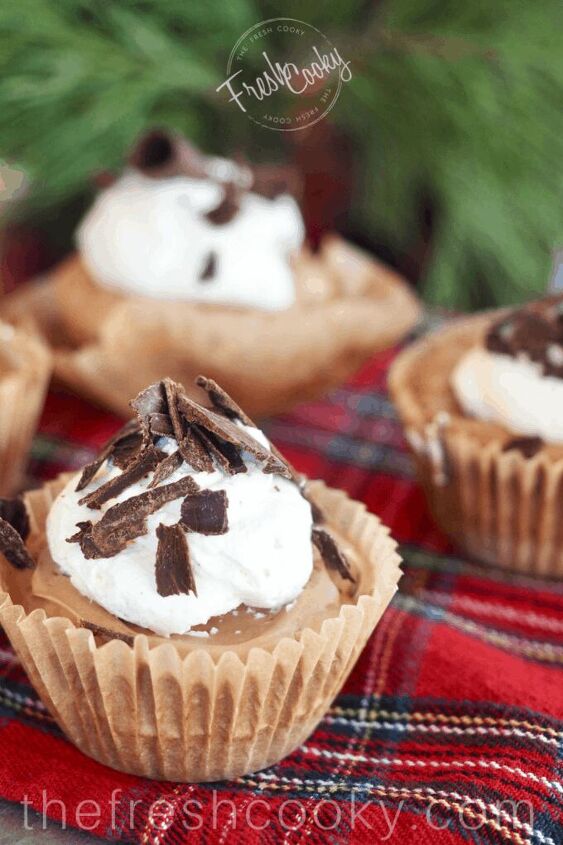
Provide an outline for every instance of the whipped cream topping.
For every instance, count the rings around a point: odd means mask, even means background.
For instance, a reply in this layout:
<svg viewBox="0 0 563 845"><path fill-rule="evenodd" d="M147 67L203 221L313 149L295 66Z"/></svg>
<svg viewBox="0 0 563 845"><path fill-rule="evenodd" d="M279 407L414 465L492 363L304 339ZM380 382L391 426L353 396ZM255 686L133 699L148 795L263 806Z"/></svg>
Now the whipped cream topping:
<svg viewBox="0 0 563 845"><path fill-rule="evenodd" d="M537 436L548 442L563 442L563 379L544 374L542 364L531 360L526 354L521 353L514 357L507 354L492 352L480 346L467 352L462 358L452 374L451 384L457 399L466 414L482 420L496 423L513 432L528 436Z"/></svg>
<svg viewBox="0 0 563 845"><path fill-rule="evenodd" d="M134 170L126 172L112 185L101 192L77 230L77 243L83 262L93 278L103 285L125 293L169 300L185 300L254 308L273 311L289 308L295 302L295 288L290 256L301 247L305 234L303 221L296 201L287 193L270 200L251 192L242 193L238 210L228 223L214 224L204 216L219 205L224 194L224 187L211 179L195 179L182 175L154 179Z"/></svg>
<svg viewBox="0 0 563 845"><path fill-rule="evenodd" d="M263 472L259 461L244 452L247 472L229 475L217 466L212 472L196 472L183 461L165 483L172 483L190 474L202 490L225 490L228 500L228 532L210 537L196 532L187 534L191 563L198 593L163 596L157 591L155 573L158 524L175 525L180 519L182 498L169 502L147 518L147 533L129 542L124 550L109 558L86 559L79 545L66 540L76 532L77 523L93 519L93 512L101 516L113 505L147 490L153 476L152 472L95 512L78 500L121 472L109 459L105 462L89 485L80 492L76 491L78 476L71 480L52 505L47 522L47 537L50 554L78 591L120 618L163 635L188 633L191 627L207 623L209 619L230 612L242 604L255 608L272 609L288 604L297 597L311 576L313 565L311 507L295 483L277 474ZM178 446L172 438L163 437L157 443L158 448L170 455ZM269 450L269 442L259 429L239 425Z"/></svg>

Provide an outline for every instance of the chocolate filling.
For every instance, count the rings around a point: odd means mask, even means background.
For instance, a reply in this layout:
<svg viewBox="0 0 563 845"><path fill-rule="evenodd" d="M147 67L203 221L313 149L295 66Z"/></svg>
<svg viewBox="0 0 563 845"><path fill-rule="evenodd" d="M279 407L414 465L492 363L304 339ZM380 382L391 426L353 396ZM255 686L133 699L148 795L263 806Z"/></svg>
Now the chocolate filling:
<svg viewBox="0 0 563 845"><path fill-rule="evenodd" d="M197 596L197 592L190 560L189 549L184 531L179 524L168 526L160 524L156 531L158 542L156 558L155 574L158 593L164 597L175 595L192 593Z"/></svg>
<svg viewBox="0 0 563 845"><path fill-rule="evenodd" d="M204 490L188 495L184 500L181 507L181 523L188 531L208 535L216 535L225 534L228 530L228 519L227 515L228 499L226 491L222 490L217 491Z"/></svg>

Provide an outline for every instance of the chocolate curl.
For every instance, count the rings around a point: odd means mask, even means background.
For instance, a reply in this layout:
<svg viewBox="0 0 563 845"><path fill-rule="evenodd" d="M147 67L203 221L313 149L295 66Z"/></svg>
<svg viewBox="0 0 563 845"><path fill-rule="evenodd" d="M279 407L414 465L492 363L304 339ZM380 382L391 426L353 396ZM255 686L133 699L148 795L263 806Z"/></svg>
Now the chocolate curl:
<svg viewBox="0 0 563 845"><path fill-rule="evenodd" d="M169 178L174 176L183 175L192 178L206 178L208 174L208 167L207 158L199 150L180 135L161 129L156 129L148 132L139 139L133 148L129 156L128 162L130 166L138 170L146 176L153 178Z"/></svg>
<svg viewBox="0 0 563 845"><path fill-rule="evenodd" d="M234 183L230 182L224 184L223 194L222 198L217 206L209 211L205 215L206 219L211 223L215 225L224 225L228 223L235 217L239 210L240 206L240 199L241 191Z"/></svg>

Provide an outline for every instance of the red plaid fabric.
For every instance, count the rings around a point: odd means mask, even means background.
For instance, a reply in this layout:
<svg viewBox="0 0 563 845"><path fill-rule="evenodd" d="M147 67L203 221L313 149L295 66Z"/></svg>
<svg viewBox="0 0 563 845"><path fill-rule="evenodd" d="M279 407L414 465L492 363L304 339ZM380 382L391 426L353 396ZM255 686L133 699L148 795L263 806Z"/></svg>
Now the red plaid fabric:
<svg viewBox="0 0 563 845"><path fill-rule="evenodd" d="M414 479L399 426L386 392L386 374L394 352L372 360L352 381L323 400L302 407L265 425L272 439L301 471L347 491L387 522L401 545L405 573L399 593L377 628L343 690L312 737L289 758L269 770L228 783L193 786L154 782L118 773L89 760L65 740L33 692L5 639L0 644L0 796L28 807L28 827L40 828L41 820L33 811L110 839L143 843L287 842L502 843L557 845L563 842L563 584L496 572L459 557L433 523ZM82 464L117 427L120 421L60 392L49 396L31 462L32 480L38 481Z"/></svg>

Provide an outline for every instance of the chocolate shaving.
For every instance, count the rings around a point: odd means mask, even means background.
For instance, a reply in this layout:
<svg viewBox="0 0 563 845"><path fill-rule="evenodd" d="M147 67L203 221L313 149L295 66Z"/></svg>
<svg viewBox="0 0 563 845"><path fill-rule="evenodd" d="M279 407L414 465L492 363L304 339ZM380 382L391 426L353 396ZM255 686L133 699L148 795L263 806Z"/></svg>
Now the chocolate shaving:
<svg viewBox="0 0 563 845"><path fill-rule="evenodd" d="M158 485L168 478L173 472L181 466L183 459L178 449L176 451L165 457L158 465L156 469L149 485L149 489Z"/></svg>
<svg viewBox="0 0 563 845"><path fill-rule="evenodd" d="M231 419L237 419L251 427L256 427L256 425L223 389L212 379L199 375L196 379L196 384L206 392L215 410L220 412Z"/></svg>
<svg viewBox="0 0 563 845"><path fill-rule="evenodd" d="M209 281L216 275L217 269L217 256L214 251L209 252L205 263L199 276L199 280L205 282Z"/></svg>
<svg viewBox="0 0 563 845"><path fill-rule="evenodd" d="M166 378L163 382L166 399L168 408L168 412L172 425L174 436L178 443L182 441L186 432L183 418L181 416L178 406L178 394L181 387L170 379Z"/></svg>
<svg viewBox="0 0 563 845"><path fill-rule="evenodd" d="M355 583L356 579L352 575L350 567L346 557L341 551L332 535L327 532L324 528L314 526L312 530L312 541L317 548L327 568L336 571L345 579Z"/></svg>
<svg viewBox="0 0 563 845"><path fill-rule="evenodd" d="M181 523L188 531L208 535L216 535L225 534L228 530L228 518L227 514L228 498L225 490L214 491L208 490L203 490L185 497L181 507Z"/></svg>
<svg viewBox="0 0 563 845"><path fill-rule="evenodd" d="M122 469L128 468L138 457L143 445L143 433L139 430L135 430L115 444L110 457L113 464Z"/></svg>
<svg viewBox="0 0 563 845"><path fill-rule="evenodd" d="M106 459L110 457L115 449L123 440L127 440L133 432L138 431L138 424L135 420L131 420L122 427L102 448L96 458L84 467L76 489L78 493L87 486L96 474Z"/></svg>
<svg viewBox="0 0 563 845"><path fill-rule="evenodd" d="M4 498L0 498L0 517L11 525L17 532L23 541L27 539L30 528L29 519L26 506L21 496L12 499Z"/></svg>
<svg viewBox="0 0 563 845"><path fill-rule="evenodd" d="M167 132L160 130L152 130L140 138L131 152L129 159L129 164L144 173L149 173L157 169L160 169L171 163L175 157L175 146L173 138Z"/></svg>
<svg viewBox="0 0 563 845"><path fill-rule="evenodd" d="M129 403L137 415L143 431L145 444L149 442L151 433L150 428L150 424L151 416L155 414L166 414L168 411L164 382L160 381L154 383L139 393L135 399Z"/></svg>
<svg viewBox="0 0 563 845"><path fill-rule="evenodd" d="M197 435L201 440L208 454L213 456L221 468L226 472L231 475L243 472L247 472L247 468L237 448L232 444L201 428L197 428Z"/></svg>
<svg viewBox="0 0 563 845"><path fill-rule="evenodd" d="M129 487L139 481L150 472L154 470L160 462L166 458L165 453L151 446L141 452L137 460L133 463L118 476L111 479L78 501L80 505L84 504L93 509L98 509L107 501L118 496Z"/></svg>
<svg viewBox="0 0 563 845"><path fill-rule="evenodd" d="M177 481L163 486L151 488L141 494L132 497L109 508L97 523L86 522L78 523L79 531L67 540L69 542L78 542L86 558L112 557L125 548L128 542L147 533L146 517L157 511L168 502L198 491L198 485L189 475Z"/></svg>
<svg viewBox="0 0 563 845"><path fill-rule="evenodd" d="M173 436L174 432L170 416L166 413L154 413L149 415L148 423L151 434L158 436Z"/></svg>
<svg viewBox="0 0 563 845"><path fill-rule="evenodd" d="M208 434L213 435L252 455L258 460L265 463L264 472L275 472L287 478L291 478L291 472L285 464L257 441L246 431L224 416L218 414L210 409L205 409L183 395L179 395L179 407L188 421L201 427Z"/></svg>
<svg viewBox="0 0 563 845"><path fill-rule="evenodd" d="M207 447L201 432L195 427L189 427L188 432L182 441L178 444L180 453L188 465L198 472L212 472L214 468L212 455Z"/></svg>
<svg viewBox="0 0 563 845"><path fill-rule="evenodd" d="M185 534L179 524L168 526L160 524L156 531L158 541L155 571L157 590L159 594L164 597L175 595L192 593L197 596L195 581L191 565L189 550Z"/></svg>
<svg viewBox="0 0 563 845"><path fill-rule="evenodd" d="M162 129L154 129L142 136L135 145L129 156L129 164L147 176L155 178L162 178L183 175L193 178L204 178L207 174L207 162L206 157L183 137L174 135Z"/></svg>
<svg viewBox="0 0 563 845"><path fill-rule="evenodd" d="M239 190L234 183L230 182L225 184L223 197L219 204L205 214L206 219L211 223L215 225L224 225L230 222L238 212L240 207L239 196Z"/></svg>
<svg viewBox="0 0 563 845"><path fill-rule="evenodd" d="M490 351L515 357L522 355L541 365L543 374L563 379L563 323L561 319L561 297L550 297L511 312L492 324L485 337L485 346Z"/></svg>
<svg viewBox="0 0 563 845"><path fill-rule="evenodd" d="M518 451L527 459L534 457L542 448L544 444L542 439L539 437L533 436L535 437L524 437L514 438L505 443L502 450L503 452Z"/></svg>
<svg viewBox="0 0 563 845"><path fill-rule="evenodd" d="M25 569L35 569L35 563L31 557L24 543L24 541L14 526L4 518L0 518L0 551L13 567L20 570Z"/></svg>
<svg viewBox="0 0 563 845"><path fill-rule="evenodd" d="M95 636L98 636L106 640L110 640L114 639L122 641L131 646L134 644L134 636L120 632L114 631L97 624L81 618L80 622L80 626L93 632Z"/></svg>

